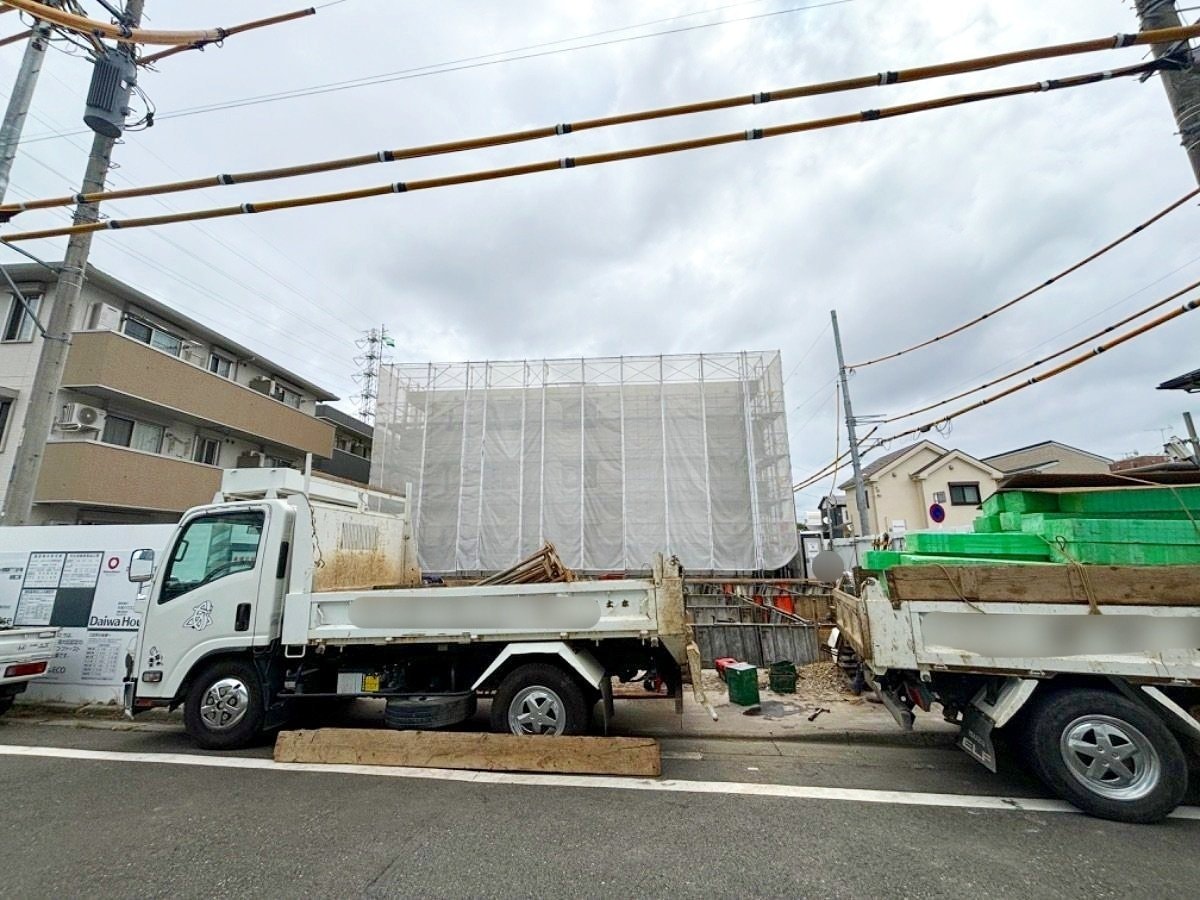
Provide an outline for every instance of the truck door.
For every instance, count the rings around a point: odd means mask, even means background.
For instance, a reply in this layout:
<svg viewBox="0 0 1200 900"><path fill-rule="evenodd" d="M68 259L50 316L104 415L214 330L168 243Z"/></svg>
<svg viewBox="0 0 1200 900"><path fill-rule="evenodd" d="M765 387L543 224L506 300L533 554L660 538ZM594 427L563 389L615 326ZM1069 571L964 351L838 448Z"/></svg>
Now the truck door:
<svg viewBox="0 0 1200 900"><path fill-rule="evenodd" d="M214 511L191 518L181 529L164 562L158 589L149 604L135 670L143 673L136 693L142 697L172 698L195 662L217 650L250 647L254 641L255 616L265 589L268 603L274 594L276 560L267 551L265 537L272 510L267 505ZM161 669L161 681L147 683L146 670Z"/></svg>

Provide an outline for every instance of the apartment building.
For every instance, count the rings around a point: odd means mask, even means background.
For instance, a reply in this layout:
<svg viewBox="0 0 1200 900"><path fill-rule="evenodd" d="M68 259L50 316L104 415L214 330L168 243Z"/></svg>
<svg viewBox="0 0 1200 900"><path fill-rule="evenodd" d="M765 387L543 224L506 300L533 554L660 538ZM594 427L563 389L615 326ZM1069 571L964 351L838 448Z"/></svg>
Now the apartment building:
<svg viewBox="0 0 1200 900"><path fill-rule="evenodd" d="M262 466L302 467L306 454L328 459L333 454L334 426L315 417L317 403L337 399L329 392L111 276L89 266L76 314L57 410L36 489L33 521L39 524L71 524L174 521L183 509L212 500L223 468ZM0 491L6 490L42 343L36 324L9 290L0 291ZM44 323L54 301L56 274L37 263L4 267Z"/></svg>
<svg viewBox="0 0 1200 900"><path fill-rule="evenodd" d="M330 457L314 462L314 469L324 474L365 485L369 483L370 477L371 455L374 431L373 426L328 404L322 403L317 405L315 414L318 418L331 424L335 428L333 452Z"/></svg>

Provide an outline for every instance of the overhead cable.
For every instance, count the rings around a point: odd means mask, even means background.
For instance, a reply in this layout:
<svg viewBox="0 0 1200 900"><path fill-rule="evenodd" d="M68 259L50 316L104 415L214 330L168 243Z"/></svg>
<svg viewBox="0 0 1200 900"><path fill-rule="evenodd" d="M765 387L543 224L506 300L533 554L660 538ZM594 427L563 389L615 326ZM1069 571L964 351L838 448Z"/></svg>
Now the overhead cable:
<svg viewBox="0 0 1200 900"><path fill-rule="evenodd" d="M1158 317L1083 354L1020 383L939 418L888 437L888 441L912 435L921 434L942 426L961 416L1032 386L1052 378L1086 362L1105 352L1152 330L1200 307L1200 298L1194 298L1177 309Z"/></svg>
<svg viewBox="0 0 1200 900"><path fill-rule="evenodd" d="M1099 258L1141 232L1200 194L1200 187L1189 192L1118 238L1033 288L954 328L900 350L847 366L850 370L862 368L893 359L932 345L964 331L1025 300Z"/></svg>
<svg viewBox="0 0 1200 900"><path fill-rule="evenodd" d="M799 122L588 155L547 160L518 165L328 193L197 210L190 212L125 219L116 219L22 232L0 236L0 242L8 243L105 230L128 229L252 214L343 202L479 182L678 153L704 148L874 121L1008 97L1083 86L1122 77L1135 76L1161 68L1161 61L1156 60L1119 69L1002 88L955 95L924 101Z"/></svg>
<svg viewBox="0 0 1200 900"><path fill-rule="evenodd" d="M353 156L277 168L223 174L115 191L83 194L83 202L96 202L279 179L538 140L588 130L793 99L851 91L975 72L1033 61L1094 52L1156 40L1170 40L1176 32L1194 32L1200 38L1200 27L1169 29L1062 44L845 79L644 110L474 138L396 149L387 149ZM80 202L80 195L67 195L20 204L12 203L0 205L0 214L14 215L24 210L69 206Z"/></svg>
<svg viewBox="0 0 1200 900"><path fill-rule="evenodd" d="M1072 351L1141 317L1167 304L1192 290L1200 288L1200 281L1196 281L1177 291L1082 339L1047 356L1043 357L1020 368L975 387L939 401L883 420L885 424L914 416L945 405L1003 382Z"/></svg>
<svg viewBox="0 0 1200 900"><path fill-rule="evenodd" d="M308 8L261 19L224 29L221 29L221 37L215 40L204 40L181 44L147 56L142 56L137 59L137 64L143 66L151 65L167 57L191 50L203 50L206 46L223 41L227 37L248 31L294 20L316 14L318 8L310 7Z"/></svg>
<svg viewBox="0 0 1200 900"><path fill-rule="evenodd" d="M229 34L231 29L218 27L211 29L188 31L168 31L150 30L103 22L48 6L38 0L0 0L6 6L17 9L83 36L97 38L107 38L140 44L166 45L170 46L218 42Z"/></svg>
<svg viewBox="0 0 1200 900"><path fill-rule="evenodd" d="M796 492L828 476L830 472L834 467L847 459L852 454L848 449L833 461L827 464L816 472L796 483L793 487L793 491ZM874 426L856 442L861 454L871 451L875 447L865 447L866 442L878 431L878 426Z"/></svg>

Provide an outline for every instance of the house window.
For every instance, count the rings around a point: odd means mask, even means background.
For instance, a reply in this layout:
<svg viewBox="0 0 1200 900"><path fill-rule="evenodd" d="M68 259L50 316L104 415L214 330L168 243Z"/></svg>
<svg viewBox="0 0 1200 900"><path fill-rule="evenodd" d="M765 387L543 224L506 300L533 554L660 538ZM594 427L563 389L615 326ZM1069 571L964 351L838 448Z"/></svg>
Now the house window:
<svg viewBox="0 0 1200 900"><path fill-rule="evenodd" d="M2 338L3 342L10 342L31 341L35 325L35 319L29 314L37 315L40 311L42 295L26 295L29 311L25 309L19 298L10 294L10 302Z"/></svg>
<svg viewBox="0 0 1200 900"><path fill-rule="evenodd" d="M213 373L225 378L231 378L233 364L232 360L216 353L211 353L209 360L208 370Z"/></svg>
<svg viewBox="0 0 1200 900"><path fill-rule="evenodd" d="M271 392L271 396L278 400L296 408L300 408L301 402L301 395L296 391L286 387L275 381Z"/></svg>
<svg viewBox="0 0 1200 900"><path fill-rule="evenodd" d="M126 447L143 452L157 454L161 452L164 433L163 427L159 425L110 414L106 417L104 430L101 439L105 443Z"/></svg>
<svg viewBox="0 0 1200 900"><path fill-rule="evenodd" d="M0 449L4 446L5 439L7 434L7 425L12 412L14 401L12 398L4 397L0 397Z"/></svg>
<svg viewBox="0 0 1200 900"><path fill-rule="evenodd" d="M126 317L122 330L126 335L177 357L182 353L183 341L179 338L163 330L137 319Z"/></svg>
<svg viewBox="0 0 1200 900"><path fill-rule="evenodd" d="M979 506L981 502L979 483L950 483L949 488L951 506Z"/></svg>
<svg viewBox="0 0 1200 900"><path fill-rule="evenodd" d="M217 439L197 437L193 453L193 461L213 466L219 465L221 442Z"/></svg>

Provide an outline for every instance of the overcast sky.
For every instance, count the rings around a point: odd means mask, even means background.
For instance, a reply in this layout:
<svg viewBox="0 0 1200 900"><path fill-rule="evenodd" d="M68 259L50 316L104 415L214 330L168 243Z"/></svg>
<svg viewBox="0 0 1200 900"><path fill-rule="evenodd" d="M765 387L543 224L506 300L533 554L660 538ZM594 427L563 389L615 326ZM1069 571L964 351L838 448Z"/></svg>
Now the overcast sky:
<svg viewBox="0 0 1200 900"><path fill-rule="evenodd" d="M834 352L826 324L836 306L850 362L897 348L967 319L1048 278L1195 186L1160 83L1129 80L671 156L246 218L97 235L92 263L344 396L352 393L356 333L383 323L395 334L397 362L781 349L796 477L806 476L834 457ZM231 38L223 48L176 56L141 77L160 120L116 149L115 187L300 162L473 136L1137 30L1134 13L1118 0L808 0L712 1L344 0L305 20ZM987 325L907 358L861 371L851 380L856 412L892 415L970 387L1076 340L1200 276L1195 235L1200 216L1194 201L1143 236ZM1052 381L958 420L940 442L981 456L1052 438L1112 456L1157 450L1164 426L1177 431L1189 398L1154 385L1200 365L1199 315L1182 319ZM105 205L112 216L140 215L358 187L788 122L1135 63L1145 51L1130 49L973 75L609 129L520 145L295 180ZM13 174L10 200L77 190L90 138L77 132L90 71L84 59L51 53ZM147 0L148 28L224 26L297 7L288 0L176 4ZM414 69L386 83L201 114L171 116L194 107ZM0 48L0 84L11 84L22 49ZM44 258L61 259L65 238L26 246ZM24 228L64 222L66 212L20 216ZM442 72L446 63L488 55L495 63ZM797 505L815 507L816 488Z"/></svg>

